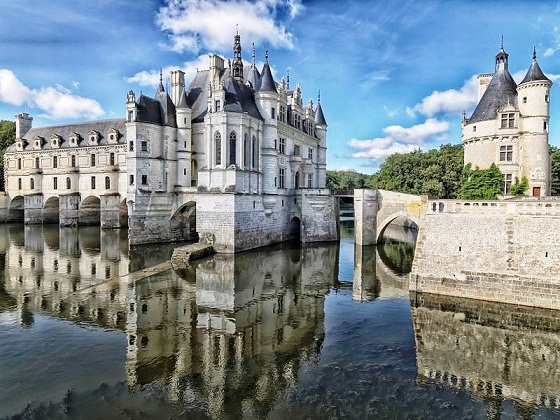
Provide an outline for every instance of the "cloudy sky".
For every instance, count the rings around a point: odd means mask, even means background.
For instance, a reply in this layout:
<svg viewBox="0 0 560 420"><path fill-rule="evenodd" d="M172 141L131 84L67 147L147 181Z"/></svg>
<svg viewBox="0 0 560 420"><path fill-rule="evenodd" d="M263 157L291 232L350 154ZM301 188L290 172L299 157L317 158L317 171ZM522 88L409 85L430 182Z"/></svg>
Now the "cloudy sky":
<svg viewBox="0 0 560 420"><path fill-rule="evenodd" d="M34 127L94 119L124 117L124 104L128 90L152 95L157 88L160 67L168 79L169 69L182 68L190 81L196 70L208 68L208 53L216 53L231 59L233 40L237 24L242 38L243 60L251 61L251 44L255 43L257 62L263 64L265 46L269 47L269 59L277 81L289 70L291 88L300 83L305 103L311 98L316 103L318 90L328 125L328 169L351 169L372 174L389 154L460 142L461 111L472 114L476 99L476 74L493 72L495 55L499 49L502 34L505 48L510 55L510 71L519 82L531 64L532 49L536 46L540 67L554 82L551 99L551 143L560 147L560 31L560 3L555 1L477 0L451 1L287 0L104 0L86 1L64 0L20 0L2 2L0 21L0 119L12 120L16 113L27 112L34 117Z"/></svg>

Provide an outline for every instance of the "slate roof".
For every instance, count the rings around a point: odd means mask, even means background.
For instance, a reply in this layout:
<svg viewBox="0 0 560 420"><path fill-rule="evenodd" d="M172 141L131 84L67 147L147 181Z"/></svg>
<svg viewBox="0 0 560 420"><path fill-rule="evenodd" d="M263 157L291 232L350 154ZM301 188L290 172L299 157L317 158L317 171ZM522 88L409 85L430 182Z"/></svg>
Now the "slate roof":
<svg viewBox="0 0 560 420"><path fill-rule="evenodd" d="M264 92L272 92L277 93L276 86L274 81L272 75L268 62L265 62L264 67L263 65L262 76L261 85L259 89L259 91Z"/></svg>
<svg viewBox="0 0 560 420"><path fill-rule="evenodd" d="M318 102L315 114L315 124L318 125L327 125L322 109L320 102Z"/></svg>
<svg viewBox="0 0 560 420"><path fill-rule="evenodd" d="M534 54L532 63L527 73L524 78L520 83L521 84L533 81L551 81L544 74L540 68L536 60L536 56Z"/></svg>
<svg viewBox="0 0 560 420"><path fill-rule="evenodd" d="M517 86L506 66L498 69L492 78L471 117L468 121L468 124L483 121L496 119L498 110L508 104L517 107Z"/></svg>
<svg viewBox="0 0 560 420"><path fill-rule="evenodd" d="M27 142L23 150L33 150L33 139L38 136L44 139L42 149L47 150L52 149L50 139L55 135L61 136L62 140L60 143L60 149L68 148L77 146L70 146L69 139L73 132L80 135L80 142L77 147L88 146L89 134L92 130L99 132L99 145L108 145L108 140L107 135L112 128L117 129L120 135L117 143L126 143L126 130L125 119L110 119L108 120L101 120L65 125L39 127L30 129L23 137ZM13 144L8 147L7 152L16 152L16 145Z"/></svg>

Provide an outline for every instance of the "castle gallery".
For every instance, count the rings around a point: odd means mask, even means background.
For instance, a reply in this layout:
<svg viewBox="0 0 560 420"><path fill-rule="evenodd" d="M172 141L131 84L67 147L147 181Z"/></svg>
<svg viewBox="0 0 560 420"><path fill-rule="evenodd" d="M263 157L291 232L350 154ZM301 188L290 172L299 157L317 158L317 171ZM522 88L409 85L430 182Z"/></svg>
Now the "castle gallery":
<svg viewBox="0 0 560 420"><path fill-rule="evenodd" d="M4 197L5 219L9 221L23 221L27 224L58 223L62 226L99 224L104 228L128 227L130 244L194 239L198 237L213 244L218 251L232 253L298 237L304 242L338 240L336 201L325 187L327 125L319 98L315 106L311 100L304 106L300 87L290 88L288 80L274 81L268 61L268 51L262 70L256 69L254 48L250 65L242 63L240 34L234 36L233 58L227 62L217 55L210 55L208 69L199 71L187 87L182 70L171 71L170 93L165 91L162 80L153 98L130 91L126 98L126 118L65 125L33 128L31 116L23 113L16 116L16 141L5 153L6 193Z"/></svg>

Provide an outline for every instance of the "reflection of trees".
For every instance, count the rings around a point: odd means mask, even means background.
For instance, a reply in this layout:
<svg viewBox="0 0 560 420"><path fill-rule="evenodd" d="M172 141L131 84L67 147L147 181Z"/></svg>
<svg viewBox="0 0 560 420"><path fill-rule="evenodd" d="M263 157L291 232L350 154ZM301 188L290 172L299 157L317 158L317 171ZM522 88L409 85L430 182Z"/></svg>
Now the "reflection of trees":
<svg viewBox="0 0 560 420"><path fill-rule="evenodd" d="M417 294L411 296L413 324L415 332L418 373L422 380L434 381L444 385L467 390L472 394L487 401L489 418L500 418L502 400L509 399L516 401L516 412L523 418L533 412L535 407L542 406L558 410L560 393L560 334L560 320L556 311L536 308L530 308L435 295Z"/></svg>
<svg viewBox="0 0 560 420"><path fill-rule="evenodd" d="M396 241L389 239L385 239L381 246L377 246L380 257L384 263L388 267L398 274L405 274L410 272L411 270L414 254L415 245L403 242Z"/></svg>

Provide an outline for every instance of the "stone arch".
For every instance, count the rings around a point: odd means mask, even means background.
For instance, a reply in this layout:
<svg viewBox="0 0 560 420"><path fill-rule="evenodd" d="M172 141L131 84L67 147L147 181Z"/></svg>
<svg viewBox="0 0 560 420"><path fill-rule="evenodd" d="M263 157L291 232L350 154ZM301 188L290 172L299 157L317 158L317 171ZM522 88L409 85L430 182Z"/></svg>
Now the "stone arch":
<svg viewBox="0 0 560 420"><path fill-rule="evenodd" d="M189 201L178 208L173 214L170 219L170 229L173 240L194 240L198 239L198 235L196 231L196 201Z"/></svg>
<svg viewBox="0 0 560 420"><path fill-rule="evenodd" d="M42 214L43 224L59 224L59 215L60 211L59 204L59 196L53 196L48 198L44 204Z"/></svg>
<svg viewBox="0 0 560 420"><path fill-rule="evenodd" d="M13 198L9 205L7 217L8 222L24 222L24 197L20 195Z"/></svg>
<svg viewBox="0 0 560 420"><path fill-rule="evenodd" d="M100 225L101 213L101 205L100 198L96 196L89 196L80 203L78 214L78 225Z"/></svg>
<svg viewBox="0 0 560 420"><path fill-rule="evenodd" d="M295 216L290 220L289 231L290 235L295 239L300 239L301 237L301 221L299 217Z"/></svg>
<svg viewBox="0 0 560 420"><path fill-rule="evenodd" d="M382 221L378 222L376 235L376 243L380 242L383 236L384 231L389 224L399 217L403 217L411 221L417 225L415 226L419 226L419 220L414 216L404 211L399 211L394 213L387 217Z"/></svg>

